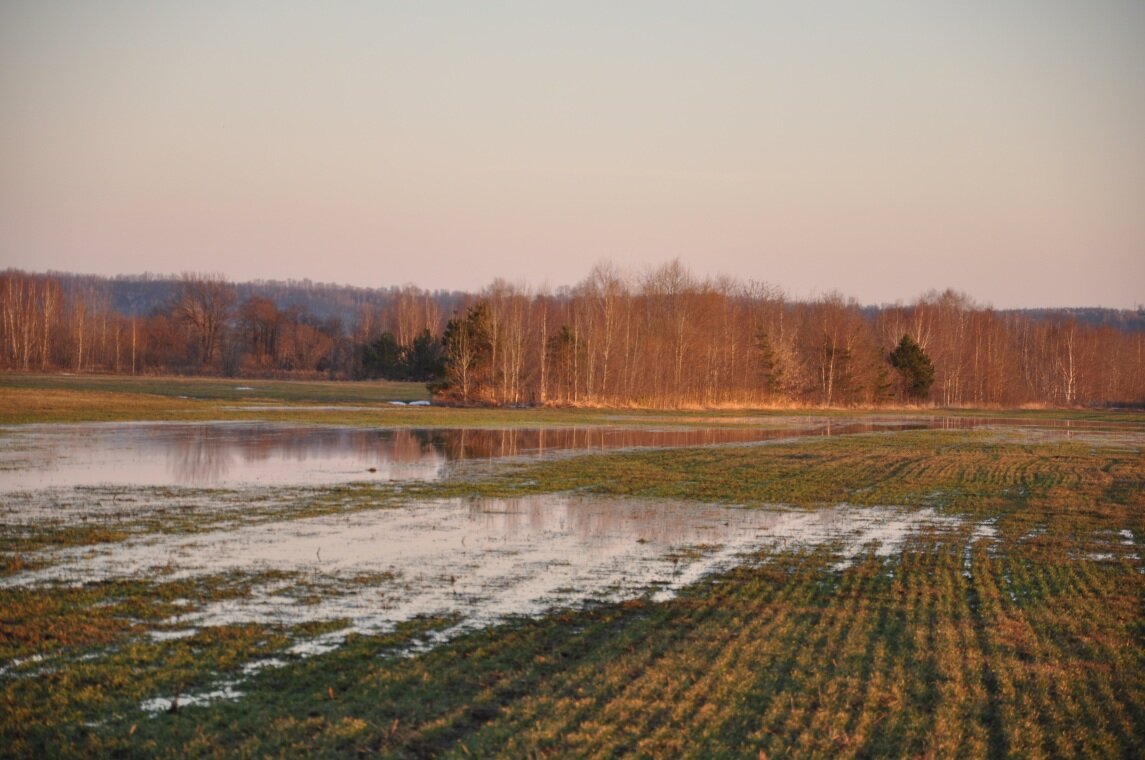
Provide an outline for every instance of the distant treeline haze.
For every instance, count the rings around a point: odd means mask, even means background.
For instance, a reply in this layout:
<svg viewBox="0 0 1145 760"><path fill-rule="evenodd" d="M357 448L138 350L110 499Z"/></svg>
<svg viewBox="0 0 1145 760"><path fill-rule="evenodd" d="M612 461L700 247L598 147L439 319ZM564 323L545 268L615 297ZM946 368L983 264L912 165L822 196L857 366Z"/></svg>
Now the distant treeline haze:
<svg viewBox="0 0 1145 760"><path fill-rule="evenodd" d="M912 304L865 308L834 293L811 301L791 301L772 285L728 279L698 279L676 260L637 278L601 263L578 286L540 293L499 279L476 295L413 288L367 289L297 283L231 283L219 276L190 274L177 278L114 278L7 271L0 273L0 367L7 370L322 377L337 379L382 378L425 381L441 396L477 403L684 406L815 404L832 406L931 401L942 405L1093 404L1145 402L1145 336L1139 312L1109 312L1119 318L1095 323L1065 312L1001 312L978 306L962 293L933 291Z"/></svg>

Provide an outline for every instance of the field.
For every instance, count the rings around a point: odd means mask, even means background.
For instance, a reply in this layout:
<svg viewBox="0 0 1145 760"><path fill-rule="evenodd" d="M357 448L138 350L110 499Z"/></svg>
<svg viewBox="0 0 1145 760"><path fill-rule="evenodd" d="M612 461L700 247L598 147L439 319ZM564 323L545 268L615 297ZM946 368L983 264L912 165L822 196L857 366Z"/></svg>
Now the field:
<svg viewBox="0 0 1145 760"><path fill-rule="evenodd" d="M586 451L459 463L440 478L285 489L254 499L246 490L82 489L60 496L60 514L81 508L85 500L134 505L77 519L24 520L7 511L0 532L0 756L556 756L839 757L890 756L1141 757L1145 749L1145 416L1138 412L1043 411L960 413L955 418L1005 417L985 427L903 430L781 439L758 444ZM425 614L372 630L357 629L349 617L220 622L185 629L177 623L205 610L257 601L272 586L305 611L356 588L389 591L405 579L379 570L331 579L306 568L181 574L177 555L141 574L53 578L53 568L150 542L206 540L209 531L327 520L348 524L429 502L510 504L557 497L662 504L681 512L703 505L761 514L782 504L782 518L844 522L853 513L887 523L928 515L894 538L849 541L846 525L824 538L772 542L665 593L616 591L574 604L462 626L456 616ZM780 431L874 417L853 412L663 412L588 410L458 410L391 405L419 398L416 386L314 384L210 382L131 382L16 376L0 378L0 419L4 424L83 421L247 419L380 427L760 427ZM671 566L710 558L720 547L696 541L676 547ZM904 410L878 419L918 420L930 413ZM10 504L41 504L23 495Z"/></svg>

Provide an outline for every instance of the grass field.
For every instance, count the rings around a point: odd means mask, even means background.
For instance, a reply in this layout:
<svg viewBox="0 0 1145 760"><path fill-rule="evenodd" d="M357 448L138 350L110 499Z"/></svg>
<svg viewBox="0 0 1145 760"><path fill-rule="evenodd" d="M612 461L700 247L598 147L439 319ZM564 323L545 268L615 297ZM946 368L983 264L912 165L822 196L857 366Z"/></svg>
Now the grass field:
<svg viewBox="0 0 1145 760"><path fill-rule="evenodd" d="M583 425L620 423L649 425L722 426L776 424L778 417L790 420L853 418L856 412L847 409L691 410L521 408L517 409L467 408L409 408L389 403L429 400L425 384L381 381L340 382L164 377L0 373L0 425L14 424L152 420L253 420L298 421L316 424L465 427L499 427ZM1020 420L1070 420L1085 423L1136 424L1145 418L1145 413L1097 409L1054 410L1038 409L999 410L945 409L938 412L944 417L997 417ZM924 409L879 409L879 417L931 415L935 411Z"/></svg>
<svg viewBox="0 0 1145 760"><path fill-rule="evenodd" d="M188 579L166 577L161 566L149 577L44 586L18 586L20 574L51 561L43 546L77 547L141 535L194 532L215 518L175 507L134 521L0 528L0 756L437 756L856 757L879 756L1141 757L1145 750L1145 416L1140 414L1036 411L1023 418L1116 422L1105 430L1032 432L1019 427L914 431L793 440L762 445L590 453L462 467L440 482L338 486L250 508L250 522L322 514L353 515L433 498L565 493L723 503L753 509L777 503L814 511L845 504L927 509L965 520L952 530L916 532L889 558L867 549L841 570L832 545L767 550L658 602L650 595L511 619L429 644L455 620L420 617L382 634L351 634L329 651L302 657L296 643L341 631L346 622L214 625L174 638L171 620L210 603L247 597L265 575L221 573ZM269 418L402 425L424 411L440 425L589 424L793 424L782 414L412 409L384 405L399 388L326 389L327 383L264 390ZM0 413L4 422L209 418L234 401L223 386L211 400L196 381L182 393L121 385L50 387L48 380L0 378ZM376 404L372 411L278 410L278 405ZM390 577L360 577L360 584L391 584ZM160 492L127 494L164 503Z"/></svg>

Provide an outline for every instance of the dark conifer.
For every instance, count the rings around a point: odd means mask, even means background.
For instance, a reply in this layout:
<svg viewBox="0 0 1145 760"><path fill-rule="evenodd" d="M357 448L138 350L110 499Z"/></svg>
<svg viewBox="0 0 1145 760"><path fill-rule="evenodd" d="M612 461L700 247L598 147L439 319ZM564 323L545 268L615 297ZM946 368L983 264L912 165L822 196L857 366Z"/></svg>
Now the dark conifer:
<svg viewBox="0 0 1145 760"><path fill-rule="evenodd" d="M904 335L898 345L888 356L889 363L900 373L907 396L914 399L926 399L934 379L934 371L933 364L923 348L908 335Z"/></svg>

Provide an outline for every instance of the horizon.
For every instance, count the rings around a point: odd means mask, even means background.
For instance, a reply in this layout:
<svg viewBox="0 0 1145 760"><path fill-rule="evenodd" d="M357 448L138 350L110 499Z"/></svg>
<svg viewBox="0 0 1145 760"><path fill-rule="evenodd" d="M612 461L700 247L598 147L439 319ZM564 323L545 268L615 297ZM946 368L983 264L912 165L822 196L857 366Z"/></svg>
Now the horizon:
<svg viewBox="0 0 1145 760"><path fill-rule="evenodd" d="M999 6L941 8L839 3L811 7L725 3L704 9L670 1L650 7L587 3L553 8L515 2L484 9L463 4L331 6L257 0L241 4L45 3L15 0L0 7L0 267L130 277L130 272L217 272L233 282L277 280L476 293L497 278L555 289L581 282L597 261L637 274L676 259L697 277L765 281L797 301L837 292L866 306L904 304L949 288L993 309L1141 308L1145 299L1145 5L1101 0L1078 7L1019 0Z"/></svg>

